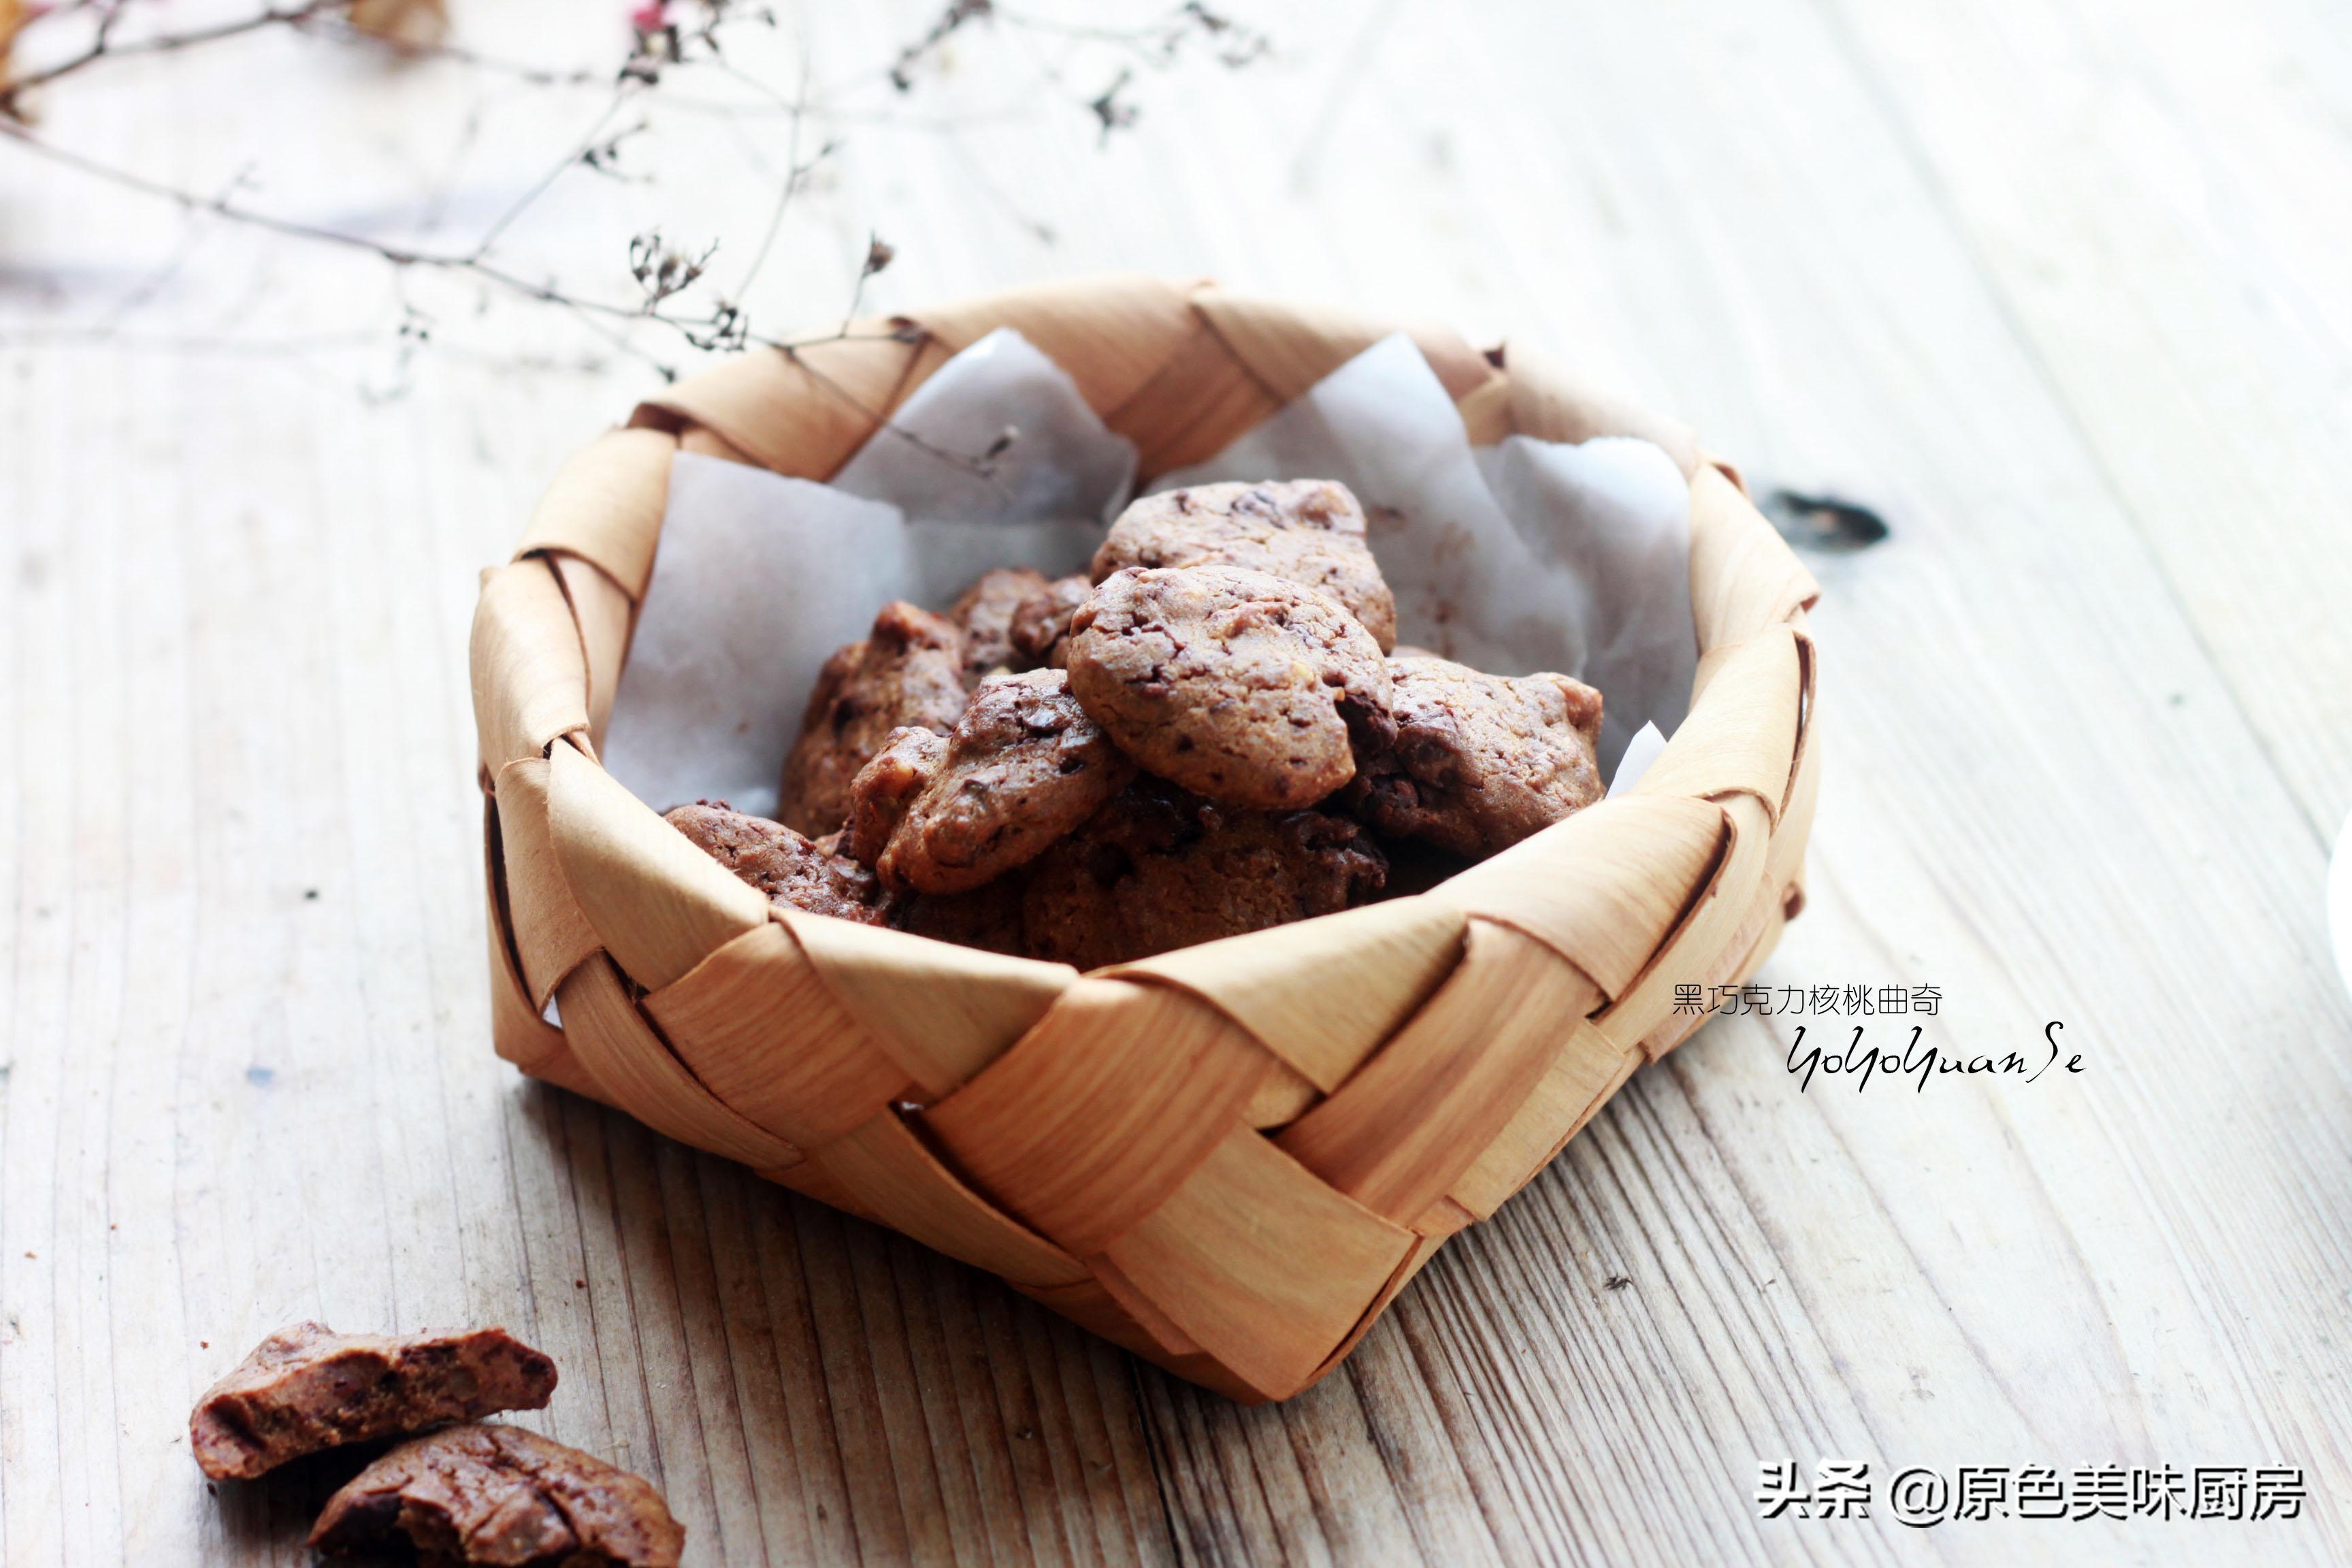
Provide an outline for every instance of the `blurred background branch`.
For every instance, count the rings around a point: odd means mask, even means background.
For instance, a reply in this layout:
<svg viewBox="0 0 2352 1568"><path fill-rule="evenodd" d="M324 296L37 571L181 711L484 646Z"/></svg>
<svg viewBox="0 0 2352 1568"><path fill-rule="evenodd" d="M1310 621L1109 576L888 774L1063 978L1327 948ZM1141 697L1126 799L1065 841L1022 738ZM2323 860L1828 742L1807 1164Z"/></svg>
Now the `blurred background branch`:
<svg viewBox="0 0 2352 1568"><path fill-rule="evenodd" d="M812 310L803 286L783 291L785 321L839 320L818 337L782 335L754 301L780 254L809 271L790 224L852 135L884 131L950 140L1008 218L1041 245L1055 242L1052 226L1022 213L970 144L973 128L1011 119L1058 119L1100 145L1139 122L1149 81L1189 66L1239 70L1269 55L1267 36L1196 0L1117 22L952 0L921 29L836 72L823 71L808 39L770 8L732 0L642 0L614 17L605 59L537 58L501 41L471 39L444 0L323 0L210 11L187 0L0 0L0 150L173 207L189 226L111 298L0 320L0 341L188 347L390 343L394 372L377 390L397 390L415 354L461 332L463 352L546 368L620 356L672 379L698 356L762 346L788 349L848 331L866 285L897 253L856 216L833 226L825 268L852 303ZM205 332L144 339L132 329L149 302L181 285L210 225L373 260L390 281L364 329L343 318L289 323L291 288L258 288ZM209 136L195 149L105 151L78 111L110 89L173 92L175 67L199 92L269 47L268 69L299 64L333 100L263 127L233 163L196 176L190 166L227 152ZM349 197L373 170L320 166L318 153L341 138L315 117L340 112L371 125L361 163L398 171L395 193L354 215ZM553 313L588 358L569 360L537 329L518 343L488 322L498 305L516 302ZM384 113L354 101L371 91L429 102ZM541 161L518 179L516 152L537 145ZM242 52L200 78L185 63ZM955 103L932 101L953 79Z"/></svg>

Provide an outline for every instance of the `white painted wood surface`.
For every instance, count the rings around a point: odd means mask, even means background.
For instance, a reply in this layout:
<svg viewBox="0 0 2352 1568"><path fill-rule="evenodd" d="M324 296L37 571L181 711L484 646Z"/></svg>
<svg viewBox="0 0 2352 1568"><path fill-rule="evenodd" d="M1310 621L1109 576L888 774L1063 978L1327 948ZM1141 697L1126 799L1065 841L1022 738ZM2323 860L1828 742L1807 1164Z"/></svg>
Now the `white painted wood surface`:
<svg viewBox="0 0 2352 1568"><path fill-rule="evenodd" d="M378 347L390 300L382 267L180 216L0 149L0 516L7 598L0 675L0 1561L298 1563L316 1480L208 1489L184 1453L189 1400L269 1327L305 1315L359 1329L502 1320L557 1356L564 1383L538 1426L664 1484L703 1563L2340 1562L2352 1555L2352 1011L2326 958L2325 842L2352 802L2352 530L2341 480L2352 394L2352 23L2304 0L1391 4L1252 12L1283 47L1258 67L1139 76L1140 123L1101 150L1066 93L1005 115L1002 84L1059 49L1009 27L972 34L909 109L971 114L953 132L853 125L752 297L764 320L828 318L871 227L900 250L869 299L885 306L1110 267L1192 274L1453 322L1574 357L1696 425L1759 489L1832 489L1886 514L1888 543L1818 561L1829 762L1806 910L1766 971L1773 984L1937 984L1943 1046L2030 1048L2054 1017L2087 1068L2071 1082L1795 1089L1785 1020L1725 1019L1633 1083L1538 1183L1434 1263L1340 1373L1289 1406L1245 1412L1129 1363L993 1283L514 1075L488 1053L465 646L475 568L502 556L558 460L650 384L551 316L419 284L438 341L402 373ZM450 233L487 222L595 107L457 71L396 73L278 39L58 89L43 135L210 192L251 163L257 205L343 226L388 222L438 189ZM2302 1465L2312 1496L2296 1521L1942 1524L1757 1520L1758 1461L1918 1465ZM515 254L593 277L642 217L702 214L731 191L756 232L784 124L728 125L742 162L667 163L659 187L564 184ZM457 0L468 36L508 55L596 58L618 25L556 4ZM889 56L932 6L803 7L823 80Z"/></svg>

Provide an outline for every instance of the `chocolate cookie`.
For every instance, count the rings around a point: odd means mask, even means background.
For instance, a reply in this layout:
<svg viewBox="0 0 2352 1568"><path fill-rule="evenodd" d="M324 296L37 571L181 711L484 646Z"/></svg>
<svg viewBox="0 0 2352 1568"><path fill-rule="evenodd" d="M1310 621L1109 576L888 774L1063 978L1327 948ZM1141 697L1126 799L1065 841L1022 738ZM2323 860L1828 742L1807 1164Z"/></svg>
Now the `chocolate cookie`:
<svg viewBox="0 0 2352 1568"><path fill-rule="evenodd" d="M577 1568L677 1568L686 1534L652 1485L593 1456L519 1427L488 1425L457 1426L401 1445L377 1459L331 1498L307 1539L309 1546L331 1555L373 1552L404 1542L422 1563L517 1568L543 1564Z"/></svg>
<svg viewBox="0 0 2352 1568"><path fill-rule="evenodd" d="M1177 567L1220 563L1259 571L1328 593L1362 624L1385 652L1396 637L1395 603L1369 547L1364 512L1350 491L1336 482L1312 479L1249 484L1229 483L1201 486L1140 498L1122 513L1094 558L1091 574L1097 584L1124 567Z"/></svg>
<svg viewBox="0 0 2352 1568"><path fill-rule="evenodd" d="M967 685L974 686L995 669L1020 670L1034 667L1035 660L1021 656L1012 636L1017 616L1027 603L1045 596L1051 584L1042 574L1024 568L998 568L986 573L966 589L948 613L948 618L959 627L965 638L964 671Z"/></svg>
<svg viewBox="0 0 2352 1568"><path fill-rule="evenodd" d="M190 1417L191 1451L205 1476L214 1479L255 1478L292 1458L339 1446L399 1435L506 1410L544 1408L558 1381L553 1361L498 1329L397 1337L337 1334L318 1322L302 1322L275 1332L204 1395Z"/></svg>
<svg viewBox="0 0 2352 1568"><path fill-rule="evenodd" d="M970 891L943 895L916 894L901 899L894 923L909 933L1014 956L1024 954L1024 906L1026 879L1024 868L1013 870Z"/></svg>
<svg viewBox="0 0 2352 1568"><path fill-rule="evenodd" d="M1311 811L1278 815L1233 809L1145 777L1118 795L1032 865L1024 895L1024 923L1029 955L1090 969L1339 910L1363 901L1381 889L1387 862L1368 832L1349 818Z"/></svg>
<svg viewBox="0 0 2352 1568"><path fill-rule="evenodd" d="M872 924L887 921L887 896L869 869L845 856L830 853L783 825L738 812L722 802L702 801L671 809L664 818L730 871L778 903L801 910Z"/></svg>
<svg viewBox="0 0 2352 1568"><path fill-rule="evenodd" d="M882 749L856 773L850 785L851 807L849 825L841 837L840 851L869 868L875 865L910 804L934 778L948 749L948 740L928 730L908 727L893 731Z"/></svg>
<svg viewBox="0 0 2352 1568"><path fill-rule="evenodd" d="M1046 669L992 677L982 684L953 731L928 783L906 807L875 868L886 886L932 894L964 893L1029 860L1087 818L1133 778L1137 769L1072 698L1065 671ZM889 752L860 774L856 788L864 788Z"/></svg>
<svg viewBox="0 0 2352 1568"><path fill-rule="evenodd" d="M1073 618L1068 655L1069 687L1087 713L1146 769L1206 796L1261 809L1294 809L1323 798L1354 776L1353 748L1378 749L1392 733L1387 667L1371 637L1337 602L1322 593L1264 573L1224 564L1179 569L1124 569L1103 582Z"/></svg>
<svg viewBox="0 0 2352 1568"><path fill-rule="evenodd" d="M849 783L896 728L908 725L947 733L966 702L964 636L950 620L903 602L892 602L878 614L866 638L841 648L827 661L815 685L795 744L783 770L778 816L786 825L812 837L843 827L849 815Z"/></svg>
<svg viewBox="0 0 2352 1568"><path fill-rule="evenodd" d="M1054 580L1024 601L1013 617L1009 633L1013 649L1033 668L1066 668L1066 642L1072 615L1092 595L1093 581L1087 574L1076 574Z"/></svg>
<svg viewBox="0 0 2352 1568"><path fill-rule="evenodd" d="M1397 736L1389 751L1367 759L1347 798L1357 816L1384 835L1418 837L1459 855L1482 858L1507 847L1602 797L1595 751L1601 713L1601 693L1568 677L1546 673L1517 678L1489 676L1442 658L1390 659Z"/></svg>

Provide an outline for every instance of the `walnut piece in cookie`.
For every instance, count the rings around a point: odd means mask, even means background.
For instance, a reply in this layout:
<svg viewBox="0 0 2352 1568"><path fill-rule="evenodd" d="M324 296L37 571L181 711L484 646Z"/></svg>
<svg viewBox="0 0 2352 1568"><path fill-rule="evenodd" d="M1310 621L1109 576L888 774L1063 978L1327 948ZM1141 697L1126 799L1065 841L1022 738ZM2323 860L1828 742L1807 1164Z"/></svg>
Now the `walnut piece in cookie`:
<svg viewBox="0 0 2352 1568"><path fill-rule="evenodd" d="M1066 643L1071 617L1093 593L1093 580L1084 573L1055 579L1024 602L1013 617L1009 635L1013 650L1032 668L1066 668Z"/></svg>
<svg viewBox="0 0 2352 1568"><path fill-rule="evenodd" d="M910 804L932 781L950 745L945 738L929 730L908 727L893 731L884 745L850 783L850 821L840 840L840 851L870 868L875 865Z"/></svg>
<svg viewBox="0 0 2352 1568"><path fill-rule="evenodd" d="M1023 670L1035 664L1018 650L1012 636L1016 618L1028 602L1044 597L1051 585L1041 573L1024 568L999 568L988 571L967 588L947 614L965 637L964 670L967 686L973 686L996 669Z"/></svg>
<svg viewBox="0 0 2352 1568"><path fill-rule="evenodd" d="M1272 814L1234 809L1150 778L1140 778L1033 864L1024 894L1024 924L1029 955L1087 970L1332 912L1364 902L1382 888L1387 860L1368 832L1349 818L1314 811Z"/></svg>
<svg viewBox="0 0 2352 1568"><path fill-rule="evenodd" d="M849 783L897 727L912 726L947 733L966 701L963 635L950 619L898 600L878 613L867 637L839 649L824 665L811 697L800 733L783 769L778 814L780 820L804 835L816 837L844 826L849 816Z"/></svg>
<svg viewBox="0 0 2352 1568"><path fill-rule="evenodd" d="M1601 693L1564 675L1539 674L1513 678L1488 675L1442 658L1412 658L1390 660L1397 737L1387 752L1367 759L1346 800L1357 816L1383 835L1417 837L1456 854L1479 858L1508 847L1602 797L1595 751L1602 708Z"/></svg>
<svg viewBox="0 0 2352 1568"><path fill-rule="evenodd" d="M875 867L886 887L937 895L967 892L1030 860L1087 818L1135 777L1136 766L1073 699L1065 671L1045 669L992 677L982 684L950 737L926 785L907 805ZM853 790L865 789L889 754L887 751L863 773Z"/></svg>
<svg viewBox="0 0 2352 1568"><path fill-rule="evenodd" d="M782 906L871 924L886 923L888 912L883 889L868 869L843 855L830 853L784 825L735 811L723 801L701 801L667 811L664 818L728 870Z"/></svg>
<svg viewBox="0 0 2352 1568"><path fill-rule="evenodd" d="M1282 811L1309 805L1345 784L1355 774L1354 750L1378 750L1393 734L1387 666L1370 636L1336 601L1318 591L1264 573L1233 566L1211 565L1180 569L1124 569L1104 581L1073 619L1068 656L1069 687L1087 713L1147 770L1203 795L1241 805Z"/></svg>
<svg viewBox="0 0 2352 1568"><path fill-rule="evenodd" d="M1384 653L1394 645L1396 635L1395 600L1369 548L1364 510L1347 488L1331 480L1302 480L1198 486L1140 498L1123 512L1093 559L1092 576L1097 584L1124 567L1180 567L1220 563L1257 570L1320 590L1339 600L1370 632Z"/></svg>
<svg viewBox="0 0 2352 1568"><path fill-rule="evenodd" d="M251 1479L301 1455L509 1410L544 1408L558 1381L553 1361L498 1328L413 1336L339 1335L317 1322L301 1322L275 1332L202 1397L191 1415L191 1451L203 1472L212 1479Z"/></svg>
<svg viewBox="0 0 2352 1568"><path fill-rule="evenodd" d="M604 1461L522 1428L500 1425L459 1426L401 1445L378 1458L331 1498L307 1539L309 1546L331 1555L373 1554L404 1542L422 1563L506 1568L677 1568L687 1534L651 1484Z"/></svg>

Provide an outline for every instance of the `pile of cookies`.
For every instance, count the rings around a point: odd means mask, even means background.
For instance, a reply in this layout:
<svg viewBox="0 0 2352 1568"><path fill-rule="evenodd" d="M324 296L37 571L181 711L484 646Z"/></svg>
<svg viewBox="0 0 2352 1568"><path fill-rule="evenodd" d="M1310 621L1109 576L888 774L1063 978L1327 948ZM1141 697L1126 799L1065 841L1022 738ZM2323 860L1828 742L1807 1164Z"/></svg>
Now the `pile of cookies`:
<svg viewBox="0 0 2352 1568"><path fill-rule="evenodd" d="M1396 643L1395 602L1369 546L1363 510L1343 485L1300 480L1177 489L1139 500L1117 521L1086 574L1054 581L1021 568L988 572L943 616L896 602L824 666L783 773L778 823L703 801L668 812L668 821L740 877L790 907L1090 969L1414 891L1598 800L1601 694L1565 675L1492 676Z"/></svg>

